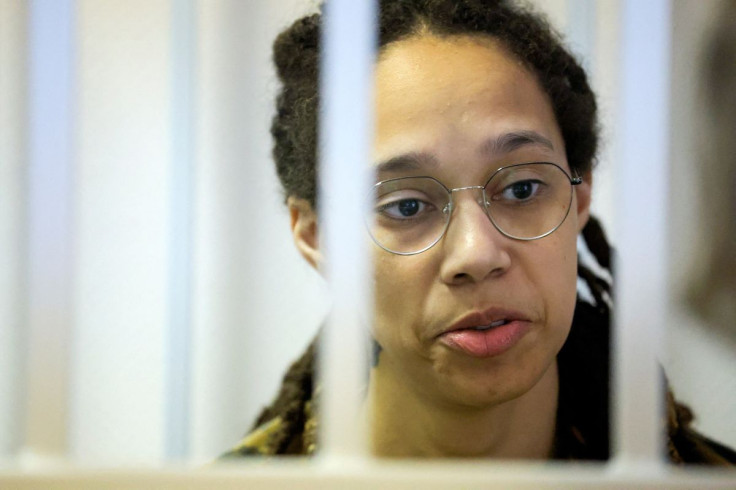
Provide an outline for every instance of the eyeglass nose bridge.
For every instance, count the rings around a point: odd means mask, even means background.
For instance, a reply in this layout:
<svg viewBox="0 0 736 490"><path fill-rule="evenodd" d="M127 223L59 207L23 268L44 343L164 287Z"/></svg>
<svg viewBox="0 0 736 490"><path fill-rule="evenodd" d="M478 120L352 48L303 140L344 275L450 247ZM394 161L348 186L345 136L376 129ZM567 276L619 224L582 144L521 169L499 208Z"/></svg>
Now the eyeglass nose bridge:
<svg viewBox="0 0 736 490"><path fill-rule="evenodd" d="M485 187L483 186L476 185L474 186L467 186L450 189L448 189L449 198L447 206L444 211L450 213L450 217L451 219L451 214L454 209L454 194L456 191L471 190L480 190L479 198L475 200L483 209L488 216L487 202L486 204Z"/></svg>
<svg viewBox="0 0 736 490"><path fill-rule="evenodd" d="M498 228L491 215L488 208L488 204L486 196L486 191L485 186L475 185L473 186L466 186L450 189L448 189L448 193L449 197L448 202L443 212L447 214L447 222L442 234L437 241L441 240L447 233L455 207L454 194L457 191L472 190L476 190L480 191L476 199L476 203L480 206L486 216L489 220L493 227Z"/></svg>

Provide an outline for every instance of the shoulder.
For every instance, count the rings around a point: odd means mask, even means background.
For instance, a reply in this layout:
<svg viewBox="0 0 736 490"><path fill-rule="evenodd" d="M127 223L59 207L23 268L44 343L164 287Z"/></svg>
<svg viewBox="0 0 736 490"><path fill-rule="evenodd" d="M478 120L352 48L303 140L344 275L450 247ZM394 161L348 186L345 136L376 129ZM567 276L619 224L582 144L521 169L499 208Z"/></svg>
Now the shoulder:
<svg viewBox="0 0 736 490"><path fill-rule="evenodd" d="M284 425L281 417L275 417L257 427L240 440L233 448L221 456L223 459L246 456L275 454L273 442L278 434L282 433Z"/></svg>
<svg viewBox="0 0 736 490"><path fill-rule="evenodd" d="M238 444L222 456L223 458L259 455L308 455L313 452L316 429L316 418L314 414L314 370L316 350L316 339L307 349L303 355L293 363L284 376L279 392L271 404L265 408L257 418L254 428L242 438Z"/></svg>

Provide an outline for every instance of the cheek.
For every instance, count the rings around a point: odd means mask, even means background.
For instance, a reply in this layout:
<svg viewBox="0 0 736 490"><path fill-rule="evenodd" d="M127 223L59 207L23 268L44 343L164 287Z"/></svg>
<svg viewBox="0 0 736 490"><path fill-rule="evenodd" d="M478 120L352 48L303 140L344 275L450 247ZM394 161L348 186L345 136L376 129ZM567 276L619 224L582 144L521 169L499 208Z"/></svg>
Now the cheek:
<svg viewBox="0 0 736 490"><path fill-rule="evenodd" d="M546 243L540 242L540 246L544 246L545 250L535 254L535 283L539 285L548 319L549 324L558 329L568 329L572 321L575 305L577 286L577 261L576 234L572 228L568 233L561 233L555 237L557 232L549 237L550 241Z"/></svg>
<svg viewBox="0 0 736 490"><path fill-rule="evenodd" d="M420 256L399 256L379 251L374 258L374 334L379 342L384 347L392 343L409 341L417 318L421 317L422 304L428 293L432 280L428 275L429 266L422 261Z"/></svg>

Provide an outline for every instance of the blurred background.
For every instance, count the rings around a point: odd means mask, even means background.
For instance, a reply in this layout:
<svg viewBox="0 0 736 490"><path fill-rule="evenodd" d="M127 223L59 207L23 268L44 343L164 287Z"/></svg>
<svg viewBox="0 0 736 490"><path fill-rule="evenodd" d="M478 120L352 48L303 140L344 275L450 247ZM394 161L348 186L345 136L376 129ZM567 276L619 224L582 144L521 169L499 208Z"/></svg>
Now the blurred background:
<svg viewBox="0 0 736 490"><path fill-rule="evenodd" d="M324 282L297 254L291 240L288 218L270 158L269 128L276 82L270 63L270 45L276 34L294 19L315 9L315 0L0 0L0 460L33 462L59 456L90 465L155 465L171 461L208 462L235 443L275 392L285 369L314 336L329 306ZM671 115L670 278L672 300L662 361L676 395L695 410L697 429L736 447L736 339L736 328L717 327L693 312L684 299L710 235L700 228L702 213L717 213L733 221L734 213L710 208L700 180L711 129L700 82L703 69L702 53L723 3L677 0L672 3ZM615 177L621 4L618 0L538 0L532 3L546 13L585 62L599 98L604 143L594 181L594 209L616 244L616 202L622 194Z"/></svg>

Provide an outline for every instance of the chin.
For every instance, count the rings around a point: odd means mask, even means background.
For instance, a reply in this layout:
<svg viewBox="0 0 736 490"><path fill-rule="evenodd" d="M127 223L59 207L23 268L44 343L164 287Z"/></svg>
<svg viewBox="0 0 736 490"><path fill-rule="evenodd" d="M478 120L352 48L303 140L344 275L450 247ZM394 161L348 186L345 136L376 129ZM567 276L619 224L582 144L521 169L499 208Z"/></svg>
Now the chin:
<svg viewBox="0 0 736 490"><path fill-rule="evenodd" d="M440 374L438 386L439 391L438 396L445 404L453 405L470 409L481 409L499 405L521 397L533 389L556 362L554 357L543 359L520 359L495 365L488 363L476 363L472 366L457 366L450 372Z"/></svg>
<svg viewBox="0 0 736 490"><path fill-rule="evenodd" d="M471 410L486 409L518 399L533 390L556 363L556 357L570 329L558 329L545 328L532 330L514 347L501 355L485 358L478 358L460 353L436 342L427 350L394 342L389 342L385 339L378 340L384 348L378 365L405 390L410 391L430 405L435 404L457 410Z"/></svg>

